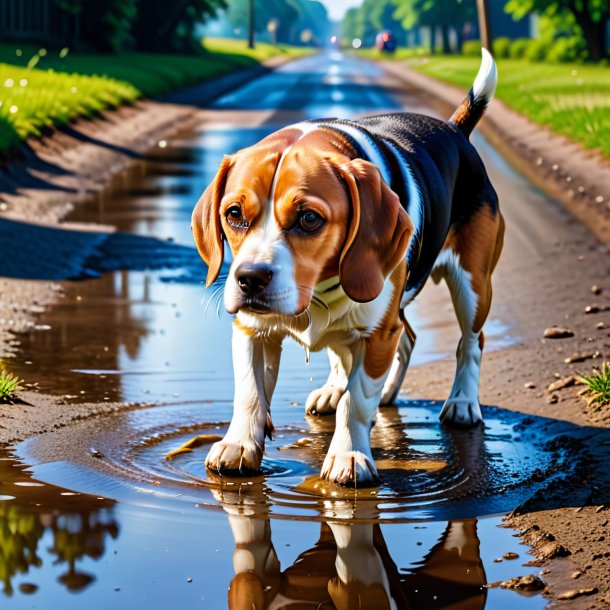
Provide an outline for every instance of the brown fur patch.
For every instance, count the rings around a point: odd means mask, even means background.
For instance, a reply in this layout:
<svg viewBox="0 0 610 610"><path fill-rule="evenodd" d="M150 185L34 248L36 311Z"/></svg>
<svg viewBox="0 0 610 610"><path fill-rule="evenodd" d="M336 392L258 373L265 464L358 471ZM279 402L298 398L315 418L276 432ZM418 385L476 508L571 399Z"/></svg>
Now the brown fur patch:
<svg viewBox="0 0 610 610"><path fill-rule="evenodd" d="M504 232L504 219L499 211L495 215L489 206L483 205L471 218L468 223L460 227L457 232L450 232L445 245L449 247L458 255L461 267L471 274L472 287L478 298L477 310L472 330L476 333L480 331L487 317L491 304L492 294L491 275L498 261L502 249Z"/></svg>
<svg viewBox="0 0 610 610"><path fill-rule="evenodd" d="M406 320L401 320L400 309L400 304L406 282L406 262L402 261L390 276L390 280L394 286L394 290L391 302L380 324L370 336L365 339L366 346L363 367L369 377L376 379L382 376L390 367L397 349L399 340Z"/></svg>

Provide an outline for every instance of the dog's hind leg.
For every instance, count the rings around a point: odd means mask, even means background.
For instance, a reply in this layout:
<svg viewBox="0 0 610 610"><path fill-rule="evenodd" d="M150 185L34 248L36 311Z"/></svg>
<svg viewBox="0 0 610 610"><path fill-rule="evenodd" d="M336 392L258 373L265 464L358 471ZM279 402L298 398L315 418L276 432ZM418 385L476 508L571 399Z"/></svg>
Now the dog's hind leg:
<svg viewBox="0 0 610 610"><path fill-rule="evenodd" d="M401 310L401 317L404 327L404 331L401 336L396 354L393 361L390 371L383 388L380 406L388 406L394 403L404 380L409 364L416 337L415 333L405 317L404 310Z"/></svg>
<svg viewBox="0 0 610 610"><path fill-rule="evenodd" d="M327 349L330 366L330 372L326 383L321 387L315 390L310 393L306 402L306 413L312 415L324 415L334 413L347 385L347 375L342 364L342 359L340 355L331 349Z"/></svg>
<svg viewBox="0 0 610 610"><path fill-rule="evenodd" d="M451 232L433 270L432 279L437 282L442 276L447 282L462 334L457 350L457 366L453 386L439 417L444 424L462 426L471 426L483 421L479 401L479 380L484 338L482 328L489 312L492 297L491 274L498 260L502 246L504 223L500 213L487 206L482 206L460 230Z"/></svg>

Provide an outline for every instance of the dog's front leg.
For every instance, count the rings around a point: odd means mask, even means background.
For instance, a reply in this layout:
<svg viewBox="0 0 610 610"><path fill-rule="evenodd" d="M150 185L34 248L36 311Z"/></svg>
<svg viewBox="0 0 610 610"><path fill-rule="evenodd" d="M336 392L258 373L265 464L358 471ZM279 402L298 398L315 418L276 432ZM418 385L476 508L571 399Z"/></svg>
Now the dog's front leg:
<svg viewBox="0 0 610 610"><path fill-rule="evenodd" d="M349 371L347 387L337 407L335 431L321 471L321 477L342 485L353 486L375 484L378 478L370 446L370 432L373 425L384 384L391 365L402 328L398 319L396 324L391 324L389 328L377 330L374 334L351 345L349 350L343 350L342 365Z"/></svg>
<svg viewBox="0 0 610 610"><path fill-rule="evenodd" d="M264 449L264 440L266 433L269 437L273 429L270 414L270 402L276 384L282 345L282 338L276 335L260 334L243 327L237 320L233 326L232 352L235 383L234 410L230 426L223 440L213 445L206 459L206 467L217 472L247 474L255 473L259 471Z"/></svg>

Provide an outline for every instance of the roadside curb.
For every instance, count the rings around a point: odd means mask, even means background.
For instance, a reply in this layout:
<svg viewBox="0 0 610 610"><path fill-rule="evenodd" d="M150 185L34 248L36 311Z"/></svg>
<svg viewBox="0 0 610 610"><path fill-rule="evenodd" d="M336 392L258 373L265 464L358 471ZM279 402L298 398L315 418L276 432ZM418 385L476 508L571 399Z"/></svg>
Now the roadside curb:
<svg viewBox="0 0 610 610"><path fill-rule="evenodd" d="M501 100L495 99L478 127L500 153L521 173L537 186L559 201L591 231L602 242L610 245L610 163L595 152L586 149L565 137L551 132L548 128L535 124L524 116L509 108ZM466 91L415 71L402 62L380 61L380 65L394 76L413 87L425 91L444 106L450 107L451 111L459 105L466 95Z"/></svg>

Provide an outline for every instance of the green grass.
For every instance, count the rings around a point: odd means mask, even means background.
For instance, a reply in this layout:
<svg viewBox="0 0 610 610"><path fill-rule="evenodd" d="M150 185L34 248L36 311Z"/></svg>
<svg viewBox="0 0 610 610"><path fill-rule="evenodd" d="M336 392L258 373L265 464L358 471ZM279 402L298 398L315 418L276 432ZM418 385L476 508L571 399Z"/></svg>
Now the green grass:
<svg viewBox="0 0 610 610"><path fill-rule="evenodd" d="M13 401L15 392L16 392L22 389L22 380L21 380L12 374L5 371L0 371L0 403L7 403Z"/></svg>
<svg viewBox="0 0 610 610"><path fill-rule="evenodd" d="M610 363L604 362L599 370L595 371L591 376L581 376L580 381L586 388L581 392L591 407L598 409L602 407L606 407L610 405Z"/></svg>
<svg viewBox="0 0 610 610"><path fill-rule="evenodd" d="M598 150L606 157L610 157L610 70L607 66L599 65L530 63L523 60L498 59L499 80L496 96L513 109L525 115L536 123L549 127L555 132L566 136L588 148ZM480 63L480 58L457 56L440 56L407 60L409 66L425 74L468 89L472 85Z"/></svg>
<svg viewBox="0 0 610 610"><path fill-rule="evenodd" d="M204 53L197 55L127 53L118 55L71 53L65 49L48 50L32 45L0 45L0 151L6 151L28 137L41 135L46 128L67 123L79 116L93 116L106 109L129 103L140 97L156 97L235 70L253 65L277 55L296 56L312 51L307 49L258 44L254 50L247 49L245 41L211 39L204 42Z"/></svg>

